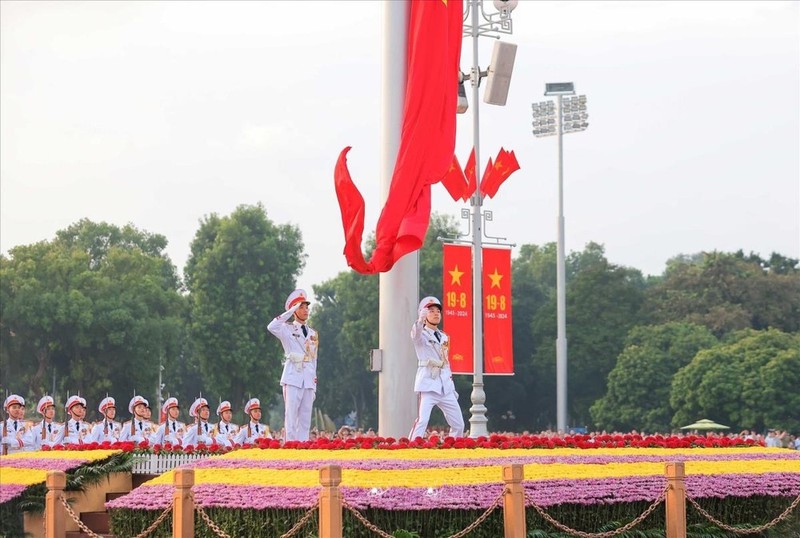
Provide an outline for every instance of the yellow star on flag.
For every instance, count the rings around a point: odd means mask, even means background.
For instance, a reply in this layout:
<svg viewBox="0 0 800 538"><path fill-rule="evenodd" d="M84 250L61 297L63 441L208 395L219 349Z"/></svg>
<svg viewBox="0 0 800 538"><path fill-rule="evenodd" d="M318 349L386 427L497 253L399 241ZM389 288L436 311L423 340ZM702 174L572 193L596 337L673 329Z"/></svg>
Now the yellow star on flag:
<svg viewBox="0 0 800 538"><path fill-rule="evenodd" d="M500 282L503 277L503 275L499 274L497 270L497 268L495 268L494 273L488 275L491 280L491 283L490 288L494 288L495 287L499 288L501 287Z"/></svg>
<svg viewBox="0 0 800 538"><path fill-rule="evenodd" d="M461 285L461 280L460 282L461 277L464 273L463 271L459 271L458 267L459 266L455 265L454 270L447 271L451 276L451 285Z"/></svg>

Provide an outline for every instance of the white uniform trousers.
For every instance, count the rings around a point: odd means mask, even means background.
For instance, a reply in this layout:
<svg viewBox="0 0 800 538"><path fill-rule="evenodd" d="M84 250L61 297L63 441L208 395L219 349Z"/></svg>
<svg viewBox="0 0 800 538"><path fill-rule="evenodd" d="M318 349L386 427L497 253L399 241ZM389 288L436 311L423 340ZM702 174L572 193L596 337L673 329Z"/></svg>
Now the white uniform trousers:
<svg viewBox="0 0 800 538"><path fill-rule="evenodd" d="M416 419L409 435L409 439L413 440L418 437L425 437L426 432L431 412L434 406L438 406L443 413L447 422L450 427L449 436L454 437L459 437L463 436L464 428L464 422L458 402L456 391L443 395L436 392L428 391L418 393L418 411Z"/></svg>
<svg viewBox="0 0 800 538"><path fill-rule="evenodd" d="M305 441L309 440L309 436L313 403L315 398L315 390L311 388L301 388L289 385L283 385L283 391L285 406L285 427L284 441Z"/></svg>

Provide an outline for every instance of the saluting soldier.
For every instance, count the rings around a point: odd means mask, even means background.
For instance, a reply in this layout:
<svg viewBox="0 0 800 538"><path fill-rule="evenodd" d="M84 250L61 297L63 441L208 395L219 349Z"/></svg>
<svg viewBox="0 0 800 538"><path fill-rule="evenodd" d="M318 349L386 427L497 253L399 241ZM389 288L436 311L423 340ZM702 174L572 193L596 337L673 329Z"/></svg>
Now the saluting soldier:
<svg viewBox="0 0 800 538"><path fill-rule="evenodd" d="M129 401L129 411L132 415L132 419L123 423L119 441L130 441L138 444L143 441L148 440L153 431L152 425L147 418L147 410L149 406L149 402L141 396L136 395Z"/></svg>
<svg viewBox="0 0 800 538"><path fill-rule="evenodd" d="M441 318L441 303L436 297L427 296L419 304L419 317L411 327L411 336L418 360L418 369L415 379L414 390L418 396L418 413L408 438L412 440L418 437L424 437L433 407L438 405L450 427L449 435L453 437L462 437L464 429L464 423L453 380L448 357L449 345L449 336L438 329Z"/></svg>
<svg viewBox="0 0 800 538"><path fill-rule="evenodd" d="M100 401L98 408L103 418L93 426L90 438L90 442L102 443L106 441L112 443L119 441L121 433L122 424L115 420L116 414L115 398L107 397Z"/></svg>
<svg viewBox="0 0 800 538"><path fill-rule="evenodd" d="M11 454L31 450L32 448L32 439L27 434L28 428L24 420L25 406L25 399L18 395L12 394L5 399L4 406L7 416L2 425L2 437L0 441L3 454Z"/></svg>
<svg viewBox="0 0 800 538"><path fill-rule="evenodd" d="M239 430L239 426L231 422L232 418L232 407L229 401L221 401L216 410L216 413L221 419L215 427L214 434L218 444L228 447L233 445L235 437Z"/></svg>
<svg viewBox="0 0 800 538"><path fill-rule="evenodd" d="M309 439L313 402L315 398L317 382L317 364L318 336L315 330L307 325L310 303L304 290L296 289L288 297L285 303L286 311L275 318L268 325L268 330L280 340L285 353L284 367L280 383L283 388L283 395L285 403L285 441L305 441Z"/></svg>
<svg viewBox="0 0 800 538"><path fill-rule="evenodd" d="M42 421L34 425L31 432L31 437L33 444L33 450L39 450L44 446L51 447L61 444L64 434L64 424L56 422L54 420L56 409L53 397L46 395L39 400L37 407L37 412L44 417Z"/></svg>
<svg viewBox="0 0 800 538"><path fill-rule="evenodd" d="M73 395L67 399L65 406L66 411L70 417L66 423L62 442L64 445L73 444L79 445L88 442L91 434L92 425L85 420L86 410L86 400L78 395Z"/></svg>
<svg viewBox="0 0 800 538"><path fill-rule="evenodd" d="M185 446L196 446L201 443L207 446L214 444L215 440L213 432L214 428L208 421L210 414L210 409L207 400L199 396L193 403L190 408L190 416L195 419L195 424L188 427L188 431L184 439Z"/></svg>
<svg viewBox="0 0 800 538"><path fill-rule="evenodd" d="M155 433L151 436L150 441L152 445L163 445L169 443L175 446L179 446L183 444L183 439L187 430L187 425L178 420L180 409L178 400L174 397L170 397L163 404L161 410L162 416L166 417L164 421L158 428Z"/></svg>
<svg viewBox="0 0 800 538"><path fill-rule="evenodd" d="M248 444L255 444L256 440L260 438L268 438L270 431L268 426L260 423L262 413L259 399L253 398L246 403L244 411L249 416L249 421L240 428L235 438L235 443L239 445Z"/></svg>

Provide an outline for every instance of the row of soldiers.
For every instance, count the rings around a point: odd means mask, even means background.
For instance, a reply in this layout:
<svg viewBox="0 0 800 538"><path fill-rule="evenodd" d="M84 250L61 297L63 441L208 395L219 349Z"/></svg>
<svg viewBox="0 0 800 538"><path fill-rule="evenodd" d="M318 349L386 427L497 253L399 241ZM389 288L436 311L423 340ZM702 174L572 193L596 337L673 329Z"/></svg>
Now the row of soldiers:
<svg viewBox="0 0 800 538"><path fill-rule="evenodd" d="M138 394L130 400L128 408L132 418L124 422L116 421L116 403L113 397L105 397L98 406L102 419L96 422L86 421L87 401L78 395L68 397L64 407L69 419L62 424L54 420L56 409L54 399L50 396L41 397L35 409L42 418L40 422L25 421L25 399L13 393L4 400L4 408L7 416L2 425L2 454L34 450L61 445L113 442L133 442L137 444L147 441L151 445L170 445L180 447L216 444L227 447L246 444L254 444L258 438L271 437L269 427L261 422L261 407L259 399L252 397L243 408L249 422L241 426L232 423L232 408L229 401L221 401L216 410L219 421L210 424L210 406L204 397L197 398L190 407L189 414L194 420L193 424L187 424L178 420L180 409L178 400L173 397L167 399L161 407L161 420L157 423L152 422L149 402Z"/></svg>

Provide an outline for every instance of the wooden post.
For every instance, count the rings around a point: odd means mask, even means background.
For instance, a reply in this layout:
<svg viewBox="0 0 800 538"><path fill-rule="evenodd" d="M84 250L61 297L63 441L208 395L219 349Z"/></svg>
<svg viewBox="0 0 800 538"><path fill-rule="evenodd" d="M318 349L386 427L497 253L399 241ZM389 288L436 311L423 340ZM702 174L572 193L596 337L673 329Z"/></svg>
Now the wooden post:
<svg viewBox="0 0 800 538"><path fill-rule="evenodd" d="M342 508L341 495L339 489L339 485L341 482L341 467L337 465L329 465L320 469L320 481L322 488L320 495L319 518L319 534L320 538L342 538L343 529L342 526Z"/></svg>
<svg viewBox="0 0 800 538"><path fill-rule="evenodd" d="M524 476L524 467L520 464L511 464L503 467L503 479L505 483L505 491L503 499L504 521L504 538L526 538L525 500L524 489L522 483Z"/></svg>
<svg viewBox="0 0 800 538"><path fill-rule="evenodd" d="M665 473L668 480L668 490L666 496L666 538L686 538L687 534L686 517L685 467L683 462L672 462L665 465Z"/></svg>
<svg viewBox="0 0 800 538"><path fill-rule="evenodd" d="M66 513L61 500L66 484L66 474L61 471L51 471L47 473L46 482L47 490L45 508L45 517L46 533L45 538L64 538L66 535Z"/></svg>
<svg viewBox="0 0 800 538"><path fill-rule="evenodd" d="M194 534L194 502L190 495L192 487L194 483L194 469L176 469L174 472L174 484L175 488L173 496L174 503L173 508L173 538L193 538Z"/></svg>

